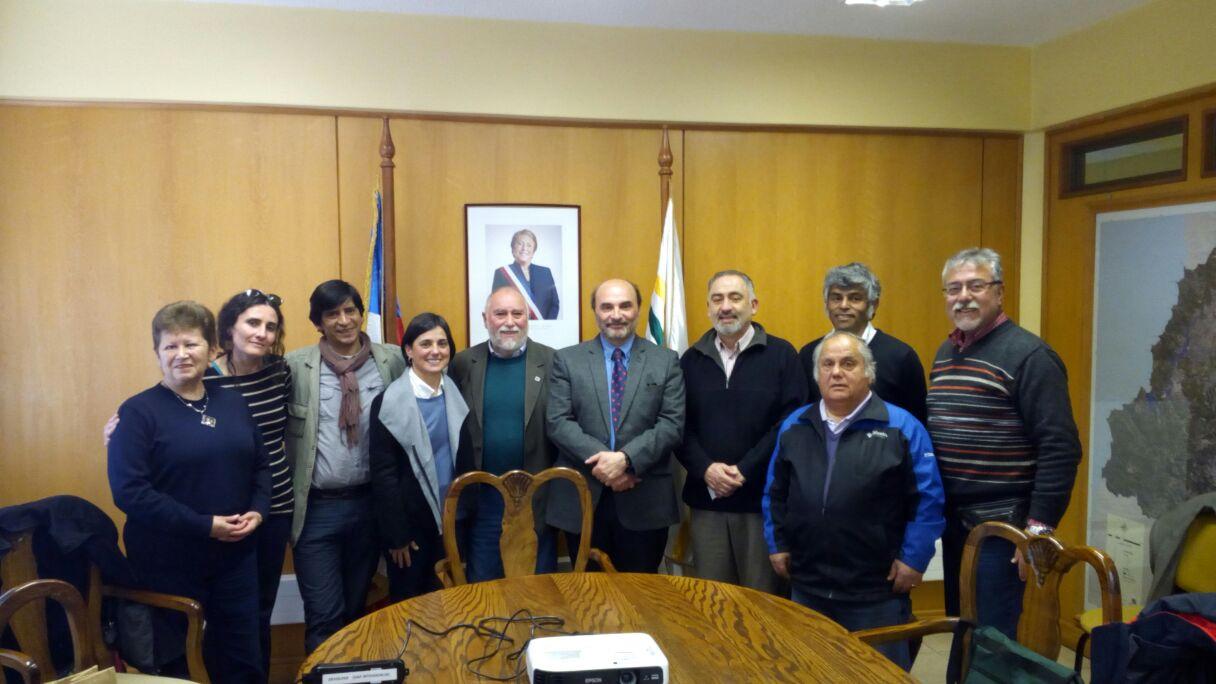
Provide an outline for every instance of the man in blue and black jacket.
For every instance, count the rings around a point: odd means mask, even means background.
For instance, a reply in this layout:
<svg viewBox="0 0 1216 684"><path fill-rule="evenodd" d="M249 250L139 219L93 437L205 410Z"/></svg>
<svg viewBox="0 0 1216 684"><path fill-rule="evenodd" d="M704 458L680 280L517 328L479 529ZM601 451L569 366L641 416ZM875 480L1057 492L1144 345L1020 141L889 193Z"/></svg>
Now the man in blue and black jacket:
<svg viewBox="0 0 1216 684"><path fill-rule="evenodd" d="M877 369L867 344L850 332L836 331L827 335L814 352L814 376L823 398L792 413L781 426L770 465L763 503L766 539L775 572L791 579L793 600L832 619L850 631L906 623L911 615L909 591L920 582L945 525L943 516L944 494L930 440L924 426L904 409L886 403L870 391ZM879 646L878 650L907 671L912 666L906 641Z"/></svg>

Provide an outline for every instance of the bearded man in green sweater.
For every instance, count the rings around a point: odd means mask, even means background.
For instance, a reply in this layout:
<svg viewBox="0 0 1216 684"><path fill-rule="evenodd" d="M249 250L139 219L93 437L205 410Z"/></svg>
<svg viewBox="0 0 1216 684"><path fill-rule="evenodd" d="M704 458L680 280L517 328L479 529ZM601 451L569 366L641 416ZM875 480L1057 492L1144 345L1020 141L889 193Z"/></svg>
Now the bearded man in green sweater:
<svg viewBox="0 0 1216 684"><path fill-rule="evenodd" d="M528 337L529 318L527 304L518 290L510 286L497 288L488 298L482 315L489 339L456 354L448 370L470 410L460 448L471 449L474 468L499 475L519 468L535 474L553 465L555 451L545 433L545 416L548 394L548 373L554 350ZM499 544L504 506L501 496L491 487L480 485L464 523L468 550L466 575L470 583L504 576ZM534 497L534 515L538 534L537 573L554 571L556 564L556 537L554 531L543 524L545 496Z"/></svg>

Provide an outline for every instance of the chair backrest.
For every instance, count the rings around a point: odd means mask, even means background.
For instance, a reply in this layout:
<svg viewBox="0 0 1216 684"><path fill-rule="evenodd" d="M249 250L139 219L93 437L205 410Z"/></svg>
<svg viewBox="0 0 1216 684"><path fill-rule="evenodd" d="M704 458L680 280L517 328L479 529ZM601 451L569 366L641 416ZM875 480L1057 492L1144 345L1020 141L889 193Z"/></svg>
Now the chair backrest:
<svg viewBox="0 0 1216 684"><path fill-rule="evenodd" d="M592 514L591 497L582 474L570 468L558 467L547 469L535 475L522 470L512 470L501 476L479 471L465 473L454 480L445 496L443 515L443 537L450 575L454 584L465 584L467 580L460 558L456 537L457 508L460 494L465 487L475 484L492 485L502 496L504 504L500 549L505 577L534 575L538 545L532 508L532 499L539 487L552 480L561 479L571 482L577 490L582 513L580 544L573 562L573 571L585 571L590 549Z"/></svg>
<svg viewBox="0 0 1216 684"><path fill-rule="evenodd" d="M1175 585L1186 592L1193 593L1209 593L1216 592L1216 574L1213 570L1213 559L1216 559L1216 516L1209 512L1205 512L1196 517L1188 529L1175 575Z"/></svg>
<svg viewBox="0 0 1216 684"><path fill-rule="evenodd" d="M45 600L49 598L58 601L65 611L73 645L73 672L79 672L95 665L97 661L92 650L92 638L84 600L73 586L60 580L34 579L6 589L0 596L0 634L6 627L11 626L22 652L30 656L37 666L39 673L49 677L56 676L56 670L51 660L46 629ZM41 620L42 633L35 633L30 629Z"/></svg>
<svg viewBox="0 0 1216 684"><path fill-rule="evenodd" d="M9 625L23 652L30 656L44 672L53 673L51 651L49 642L45 606L43 600L31 604L11 617ZM33 547L34 536L37 532L36 528L19 532L0 535L10 544L10 551L0 558L0 586L6 589L28 582L41 579L38 574L36 558ZM101 578L98 568L91 564L85 597L88 631L84 633L86 647L92 650L92 659L98 663L107 663L110 655L100 635L102 604Z"/></svg>
<svg viewBox="0 0 1216 684"><path fill-rule="evenodd" d="M48 640L45 604L39 600L5 621L12 630L22 651L31 657L42 671L49 676L54 674ZM9 552L0 558L0 586L6 591L39 579L33 547L33 530L3 536L10 546ZM4 629L0 625L0 634Z"/></svg>
<svg viewBox="0 0 1216 684"><path fill-rule="evenodd" d="M977 616L976 575L980 546L986 538L996 536L1014 543L1027 561L1028 572L1022 612L1017 631L1018 642L1052 661L1058 657L1061 645L1059 585L1062 578L1076 563L1086 563L1096 571L1101 589L1103 623L1122 622L1121 589L1114 561L1099 549L1086 546L1067 547L1053 536L1034 536L1006 523L986 522L973 529L966 540L961 565L960 588L960 617L974 622Z"/></svg>

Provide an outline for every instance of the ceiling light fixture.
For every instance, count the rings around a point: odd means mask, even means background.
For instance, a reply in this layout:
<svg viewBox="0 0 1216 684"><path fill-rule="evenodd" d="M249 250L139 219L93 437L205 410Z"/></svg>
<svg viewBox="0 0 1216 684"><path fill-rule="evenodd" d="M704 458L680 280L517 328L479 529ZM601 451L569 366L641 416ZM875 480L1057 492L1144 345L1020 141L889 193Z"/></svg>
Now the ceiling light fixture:
<svg viewBox="0 0 1216 684"><path fill-rule="evenodd" d="M846 5L874 5L879 7L896 6L909 6L922 0L844 0Z"/></svg>

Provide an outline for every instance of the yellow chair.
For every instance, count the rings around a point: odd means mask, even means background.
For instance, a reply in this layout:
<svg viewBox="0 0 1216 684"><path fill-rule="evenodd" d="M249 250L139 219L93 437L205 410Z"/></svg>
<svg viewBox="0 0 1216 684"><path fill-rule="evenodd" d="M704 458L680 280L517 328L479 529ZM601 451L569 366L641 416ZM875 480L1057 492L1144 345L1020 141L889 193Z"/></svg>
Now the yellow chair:
<svg viewBox="0 0 1216 684"><path fill-rule="evenodd" d="M1205 593L1216 592L1216 572L1213 572L1212 559L1216 557L1216 515L1206 512L1196 517L1189 527L1184 541L1175 576L1175 585L1185 593ZM1102 608L1098 607L1076 616L1078 623L1083 632L1077 644L1076 659L1078 670L1085 653L1087 642L1094 628L1102 624ZM1123 605L1123 621L1134 622L1142 608L1142 605Z"/></svg>

